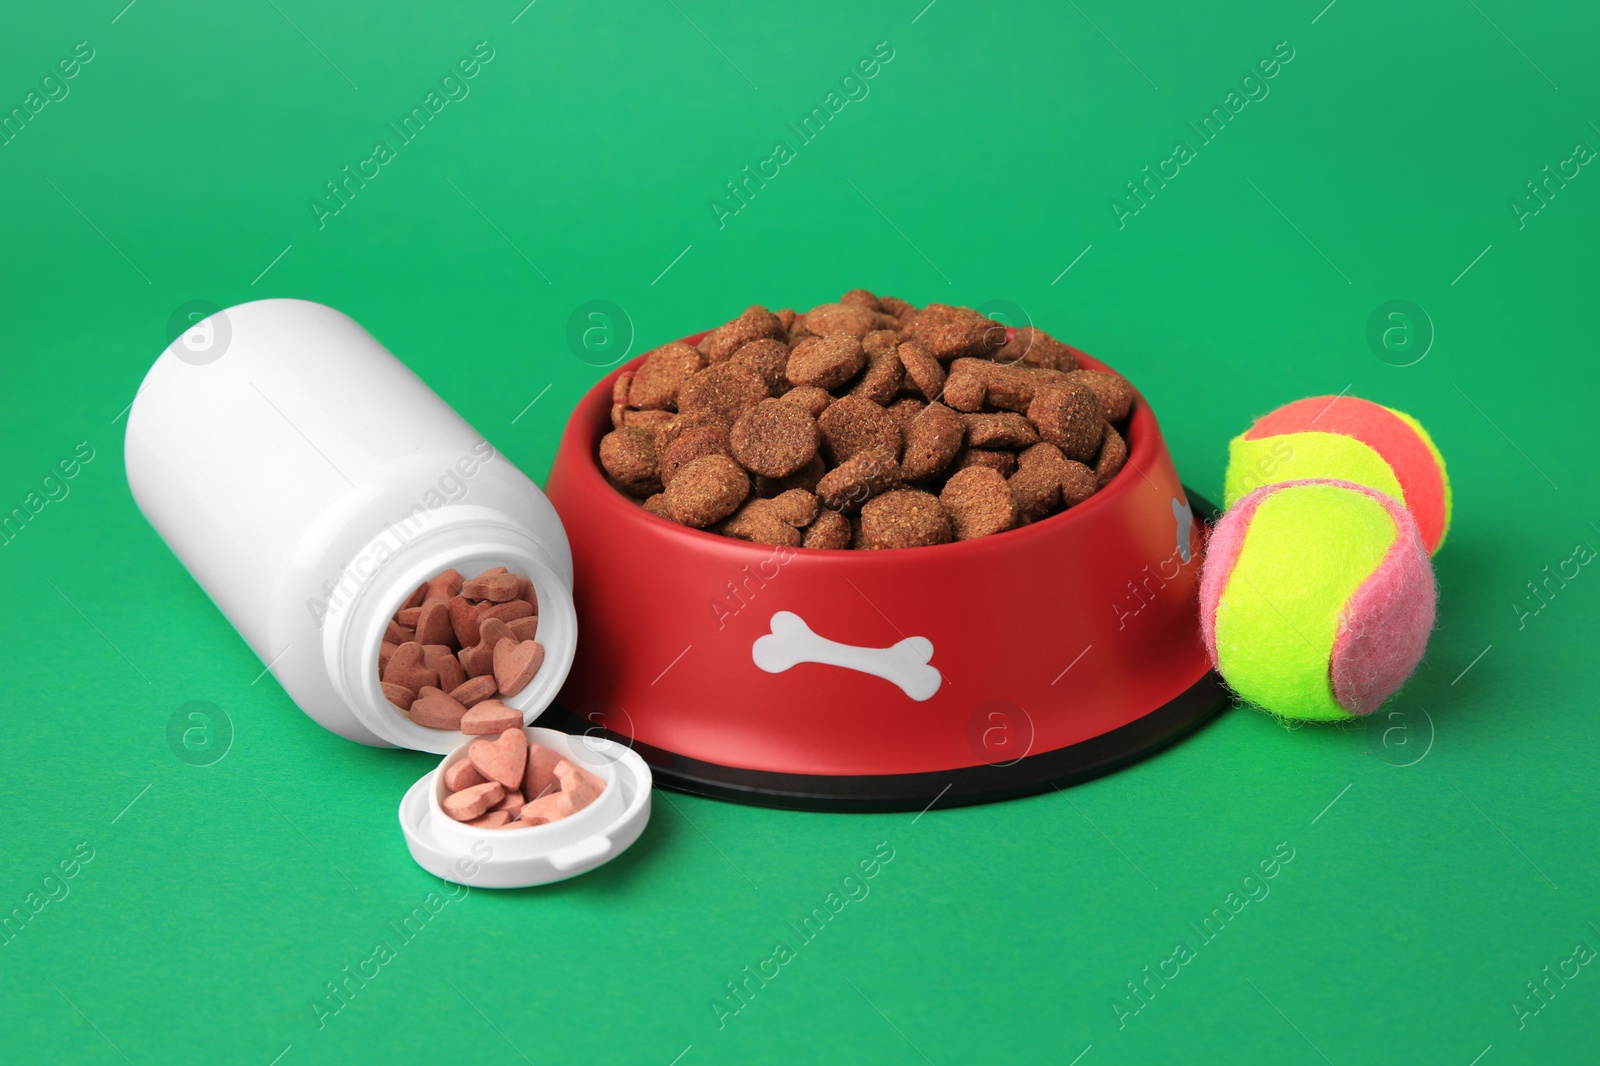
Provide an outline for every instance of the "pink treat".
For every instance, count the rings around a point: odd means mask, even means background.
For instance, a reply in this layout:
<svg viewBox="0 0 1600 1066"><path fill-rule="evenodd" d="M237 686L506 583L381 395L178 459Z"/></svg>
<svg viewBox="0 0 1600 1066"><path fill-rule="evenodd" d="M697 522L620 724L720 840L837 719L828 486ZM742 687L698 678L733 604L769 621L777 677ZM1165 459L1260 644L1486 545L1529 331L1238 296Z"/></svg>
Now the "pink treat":
<svg viewBox="0 0 1600 1066"><path fill-rule="evenodd" d="M525 775L527 740L520 728L509 728L493 741L485 739L475 741L468 747L468 756L474 765L488 780L499 783L509 790L517 789Z"/></svg>
<svg viewBox="0 0 1600 1066"><path fill-rule="evenodd" d="M460 732L469 735L499 735L508 730L519 729L523 722L522 713L494 699L486 699L467 710L460 723Z"/></svg>
<svg viewBox="0 0 1600 1066"><path fill-rule="evenodd" d="M481 816L504 797L505 791L498 782L491 781L449 794L441 802L441 807L447 815L458 821L469 822Z"/></svg>

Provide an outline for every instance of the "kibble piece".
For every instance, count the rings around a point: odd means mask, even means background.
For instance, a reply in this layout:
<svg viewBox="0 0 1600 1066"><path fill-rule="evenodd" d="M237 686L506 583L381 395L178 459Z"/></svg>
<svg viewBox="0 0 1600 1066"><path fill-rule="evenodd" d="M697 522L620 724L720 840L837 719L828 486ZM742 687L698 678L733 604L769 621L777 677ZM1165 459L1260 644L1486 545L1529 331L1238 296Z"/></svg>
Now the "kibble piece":
<svg viewBox="0 0 1600 1066"><path fill-rule="evenodd" d="M491 673L486 673L480 676L474 676L448 691L448 695L457 702L470 709L494 696L498 691L496 682Z"/></svg>
<svg viewBox="0 0 1600 1066"><path fill-rule="evenodd" d="M508 637L497 642L494 647L494 675L500 694L505 697L514 696L528 684L538 671L544 659L544 646L537 641L516 641Z"/></svg>
<svg viewBox="0 0 1600 1066"><path fill-rule="evenodd" d="M630 385L628 402L633 408L667 409L677 400L680 387L707 364L705 356L689 345L679 342L674 342L656 349L647 356L636 371Z"/></svg>
<svg viewBox="0 0 1600 1066"><path fill-rule="evenodd" d="M612 399L614 404L626 405L634 374L632 368L620 372L613 382Z"/></svg>
<svg viewBox="0 0 1600 1066"><path fill-rule="evenodd" d="M709 455L694 460L679 470L665 490L667 508L674 521L702 529L730 515L749 494L750 484L747 474L729 457L718 455Z"/></svg>
<svg viewBox="0 0 1600 1066"><path fill-rule="evenodd" d="M841 296L839 302L843 305L859 306L875 312L880 311L881 307L878 298L869 291L862 289L852 289Z"/></svg>
<svg viewBox="0 0 1600 1066"><path fill-rule="evenodd" d="M402 710L409 710L417 696L411 690L400 685L387 682L380 682L380 687L386 699Z"/></svg>
<svg viewBox="0 0 1600 1066"><path fill-rule="evenodd" d="M636 428L644 430L653 436L663 427L675 419L675 413L665 410L629 410L624 412L622 426L616 428Z"/></svg>
<svg viewBox="0 0 1600 1066"><path fill-rule="evenodd" d="M467 709L436 687L424 686L411 706L410 711L412 722L430 728L452 730L457 729Z"/></svg>
<svg viewBox="0 0 1600 1066"><path fill-rule="evenodd" d="M461 595L467 599L486 600L498 603L518 598L522 582L519 576L506 572L483 574L464 582L461 588ZM647 437L645 444L650 448L653 456L653 446ZM602 457L604 454L604 440L602 440ZM614 433L606 435L610 437L618 435Z"/></svg>
<svg viewBox="0 0 1600 1066"><path fill-rule="evenodd" d="M938 498L927 492L914 489L896 489L865 502L861 510L861 535L864 548L871 550L925 546L950 542L952 538L951 522Z"/></svg>
<svg viewBox="0 0 1600 1066"><path fill-rule="evenodd" d="M698 349L713 364L726 360L743 345L758 339L782 337L785 331L779 318L760 305L752 305L734 319L707 334L699 343Z"/></svg>
<svg viewBox="0 0 1600 1066"><path fill-rule="evenodd" d="M959 359L951 365L941 393L944 403L953 409L964 412L977 412L981 410L986 399L988 374L994 365L975 359Z"/></svg>
<svg viewBox="0 0 1600 1066"><path fill-rule="evenodd" d="M849 521L837 511L823 509L807 529L802 543L805 548L833 550L849 549L851 543L852 533Z"/></svg>
<svg viewBox="0 0 1600 1066"><path fill-rule="evenodd" d="M1077 365L1075 356L1070 348L1041 330L1031 326L1025 326L1017 329L1002 349L995 353L993 358L997 363L1016 364L1062 371L1073 371Z"/></svg>
<svg viewBox="0 0 1600 1066"><path fill-rule="evenodd" d="M1040 471L1057 484L1060 490L1060 506L1065 507L1074 506L1090 497L1099 487L1093 472L1083 463L1065 458L1060 449L1050 443L1040 443L1021 452L1019 456L1019 467L1031 471Z"/></svg>
<svg viewBox="0 0 1600 1066"><path fill-rule="evenodd" d="M855 396L846 396L832 403L815 422L816 428L821 437L824 455L836 465L865 450L874 449L886 451L898 459L903 446L902 436L898 425L882 406L870 400Z"/></svg>
<svg viewBox="0 0 1600 1066"><path fill-rule="evenodd" d="M783 478L775 479L762 479L771 491L761 495L776 496L782 492L797 488L813 492L828 469L820 454L799 470Z"/></svg>
<svg viewBox="0 0 1600 1066"><path fill-rule="evenodd" d="M1093 469L1099 486L1104 488L1125 465L1128 455L1126 443L1113 426L1108 423L1105 426L1099 456Z"/></svg>
<svg viewBox="0 0 1600 1066"><path fill-rule="evenodd" d="M880 406L888 404L898 392L904 377L904 369L892 343L893 334L889 334L891 344L886 348L875 351L864 348L867 356L866 366L850 389L849 396L864 399ZM869 339L880 334L868 334Z"/></svg>
<svg viewBox="0 0 1600 1066"><path fill-rule="evenodd" d="M823 389L838 388L862 370L866 362L866 356L857 337L843 332L835 332L815 340L809 340L791 351L786 370L787 379L796 386L813 385Z"/></svg>
<svg viewBox="0 0 1600 1066"><path fill-rule="evenodd" d="M928 350L925 346L915 341L908 341L898 346L897 353L904 370L903 384L909 386L929 402L939 400L945 389L947 373L943 366Z"/></svg>
<svg viewBox="0 0 1600 1066"><path fill-rule="evenodd" d="M786 335L788 331L792 329L796 317L796 313L793 309L786 308L773 311Z"/></svg>
<svg viewBox="0 0 1600 1066"><path fill-rule="evenodd" d="M620 429L626 425L626 416L630 411L621 402L612 404L610 420L613 428Z"/></svg>
<svg viewBox="0 0 1600 1066"><path fill-rule="evenodd" d="M1077 369L1066 375L1067 379L1090 389L1099 401L1104 417L1109 422L1117 422L1127 417L1131 410L1134 394L1132 386L1119 375L1107 372L1087 369Z"/></svg>
<svg viewBox="0 0 1600 1066"><path fill-rule="evenodd" d="M933 303L924 307L907 328L902 330L908 340L919 341L942 364L961 357L986 357L1004 346L1006 338L1004 326L971 309Z"/></svg>
<svg viewBox="0 0 1600 1066"><path fill-rule="evenodd" d="M852 304L837 303L817 305L805 314L803 320L804 328L821 338L836 333L847 334L858 341L879 325L879 315L872 310Z"/></svg>
<svg viewBox="0 0 1600 1066"><path fill-rule="evenodd" d="M503 798L505 790L498 782L487 781L482 784L473 786L450 794L441 801L441 806L445 814L458 821L471 822L481 817L492 806Z"/></svg>
<svg viewBox="0 0 1600 1066"><path fill-rule="evenodd" d="M870 359L874 354L894 352L899 345L898 332L892 329L876 329L866 334L861 340L863 349Z"/></svg>
<svg viewBox="0 0 1600 1066"><path fill-rule="evenodd" d="M772 338L764 338L744 344L731 355L729 361L750 371L762 379L771 395L778 396L787 391L789 384L785 371L789 357L789 350L782 341Z"/></svg>
<svg viewBox="0 0 1600 1066"><path fill-rule="evenodd" d="M664 493L658 493L643 501L642 506L646 511L663 519L672 520L670 512L666 505L666 498Z"/></svg>
<svg viewBox="0 0 1600 1066"><path fill-rule="evenodd" d="M1060 482L1062 493L1062 507L1067 508L1075 506L1091 497L1099 489L1100 484L1093 471L1083 464L1072 460L1065 460L1060 475Z"/></svg>
<svg viewBox="0 0 1600 1066"><path fill-rule="evenodd" d="M771 502L775 511L780 518L789 525L796 528L806 527L816 520L821 505L814 493L802 488L792 488L772 497Z"/></svg>
<svg viewBox="0 0 1600 1066"><path fill-rule="evenodd" d="M796 547L801 544L801 535L795 527L784 520L771 500L753 496L717 527L717 532L729 537L757 543Z"/></svg>
<svg viewBox="0 0 1600 1066"><path fill-rule="evenodd" d="M907 396L899 399L888 405L885 409L900 428L903 438L910 425L927 408L927 403L922 400Z"/></svg>
<svg viewBox="0 0 1600 1066"><path fill-rule="evenodd" d="M950 464L949 471L953 472L975 466L983 466L997 471L1004 477L1009 478L1018 468L1018 462L1015 453L1003 450L994 450L962 447Z"/></svg>
<svg viewBox="0 0 1600 1066"><path fill-rule="evenodd" d="M833 401L833 396L825 389L812 385L794 386L782 395L782 401L800 406L815 418L820 416Z"/></svg>
<svg viewBox="0 0 1600 1066"><path fill-rule="evenodd" d="M1017 412L1026 412L1038 390L1048 385L1061 383L1067 380L1066 375L1058 371L1028 366L1005 366L992 363L987 370L985 402L992 407Z"/></svg>
<svg viewBox="0 0 1600 1066"><path fill-rule="evenodd" d="M1022 415L1011 412L988 414L965 414L960 416L967 430L966 443L970 448L1023 448L1038 442L1039 436L1034 426Z"/></svg>
<svg viewBox="0 0 1600 1066"><path fill-rule="evenodd" d="M957 472L949 478L940 494L939 500L950 518L956 540L969 540L998 533L1013 528L1019 519L1016 500L1004 477L998 471L982 466L972 466Z"/></svg>
<svg viewBox="0 0 1600 1066"><path fill-rule="evenodd" d="M660 483L664 488L686 464L707 455L727 455L729 451L729 433L719 425L701 425L690 429L677 436L660 454Z"/></svg>
<svg viewBox="0 0 1600 1066"><path fill-rule="evenodd" d="M893 296L879 296L878 300L881 311L898 317L915 310L914 306L905 301Z"/></svg>
<svg viewBox="0 0 1600 1066"><path fill-rule="evenodd" d="M733 457L748 471L768 477L784 477L802 468L817 455L819 425L802 407L776 399L768 399L745 411L733 425L729 435L729 449Z"/></svg>
<svg viewBox="0 0 1600 1066"><path fill-rule="evenodd" d="M522 713L496 700L486 700L467 710L460 723L460 731L467 735L498 735L508 730L521 728L522 722Z"/></svg>
<svg viewBox="0 0 1600 1066"><path fill-rule="evenodd" d="M746 409L758 403L770 395L765 382L748 368L734 364L730 361L714 365L696 374L682 385L678 395L678 411L685 415L705 414L717 417L730 424Z"/></svg>
<svg viewBox="0 0 1600 1066"><path fill-rule="evenodd" d="M1019 522L1024 524L1039 520L1053 512L1060 505L1061 493L1060 482L1054 471L1043 466L1020 467L1007 481L1008 487L1013 494L1018 508Z"/></svg>
<svg viewBox="0 0 1600 1066"><path fill-rule="evenodd" d="M445 768L442 775L445 788L451 792L457 792L484 783L486 779L478 772L469 759L463 758Z"/></svg>
<svg viewBox="0 0 1600 1066"><path fill-rule="evenodd" d="M1092 461L1099 451L1104 423L1099 403L1092 391L1079 383L1047 385L1038 391L1028 409L1028 418L1037 428L1041 439L1057 446L1067 458L1082 461Z"/></svg>
<svg viewBox="0 0 1600 1066"><path fill-rule="evenodd" d="M906 428L902 470L906 480L913 482L925 481L936 476L947 468L962 446L966 429L959 415L943 404L930 403Z"/></svg>
<svg viewBox="0 0 1600 1066"><path fill-rule="evenodd" d="M866 450L856 454L823 476L816 486L816 493L823 506L835 510L853 513L872 497L895 488L902 480L900 468L892 453L886 450Z"/></svg>

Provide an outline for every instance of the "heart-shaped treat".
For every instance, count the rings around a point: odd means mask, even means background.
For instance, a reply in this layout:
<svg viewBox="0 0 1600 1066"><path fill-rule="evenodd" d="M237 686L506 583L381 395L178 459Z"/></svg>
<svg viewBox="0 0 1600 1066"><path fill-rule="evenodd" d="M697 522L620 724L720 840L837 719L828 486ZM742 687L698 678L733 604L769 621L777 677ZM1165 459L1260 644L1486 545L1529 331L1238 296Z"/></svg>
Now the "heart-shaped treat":
<svg viewBox="0 0 1600 1066"><path fill-rule="evenodd" d="M381 682L380 686L386 698L393 704L403 710L409 710L415 699L415 694L410 690L400 685L387 682Z"/></svg>
<svg viewBox="0 0 1600 1066"><path fill-rule="evenodd" d="M508 730L519 729L523 721L521 712L506 706L498 700L483 700L468 710L460 722L460 731L466 735L497 736ZM517 787L515 781L508 787Z"/></svg>
<svg viewBox="0 0 1600 1066"><path fill-rule="evenodd" d="M506 729L496 740L481 739L473 742L468 749L468 757L476 768L489 780L501 784L508 790L518 789L525 770L526 760L527 739L520 728Z"/></svg>
<svg viewBox="0 0 1600 1066"><path fill-rule="evenodd" d="M516 619L507 624L509 635L514 639L519 641L534 640L537 633L539 621L539 616L537 614L523 618Z"/></svg>
<svg viewBox="0 0 1600 1066"><path fill-rule="evenodd" d="M522 793L532 801L560 790L561 784L554 774L554 766L563 759L560 754L541 744L530 744L527 756L527 763L522 784Z"/></svg>
<svg viewBox="0 0 1600 1066"><path fill-rule="evenodd" d="M451 697L470 709L471 708L495 695L497 691L497 686L492 674L484 674L465 681L449 692Z"/></svg>
<svg viewBox="0 0 1600 1066"><path fill-rule="evenodd" d="M542 664L544 657L544 647L537 641L517 642L507 638L499 641L494 648L494 673L501 696L510 697L520 692L533 678Z"/></svg>
<svg viewBox="0 0 1600 1066"><path fill-rule="evenodd" d="M463 758L452 764L443 771L443 779L446 789L451 792L456 792L485 782L485 779L469 759Z"/></svg>
<svg viewBox="0 0 1600 1066"><path fill-rule="evenodd" d="M416 623L415 640L423 645L435 645L448 644L454 635L454 631L449 606L445 603L435 602L420 608Z"/></svg>
<svg viewBox="0 0 1600 1066"><path fill-rule="evenodd" d="M458 821L469 821L479 818L491 807L500 802L506 792L496 781L489 781L448 795L441 802L441 807L448 816Z"/></svg>
<svg viewBox="0 0 1600 1066"><path fill-rule="evenodd" d="M479 620L479 606L458 595L449 600L447 606L451 623L458 642L462 648L468 647L476 642Z"/></svg>
<svg viewBox="0 0 1600 1066"><path fill-rule="evenodd" d="M576 766L565 758L554 766L554 774L561 784L561 795L566 797L572 811L580 810L594 801L605 787L604 781L592 773Z"/></svg>
<svg viewBox="0 0 1600 1066"><path fill-rule="evenodd" d="M452 730L458 729L467 709L438 688L431 686L424 686L409 709L412 722L430 728Z"/></svg>
<svg viewBox="0 0 1600 1066"><path fill-rule="evenodd" d="M460 594L469 599L503 602L516 598L520 589L521 579L510 573L486 573L464 583Z"/></svg>
<svg viewBox="0 0 1600 1066"><path fill-rule="evenodd" d="M436 671L429 669L424 663L424 648L419 644L409 641L398 645L389 658L380 680L402 686L416 692L425 686L437 686L439 678Z"/></svg>

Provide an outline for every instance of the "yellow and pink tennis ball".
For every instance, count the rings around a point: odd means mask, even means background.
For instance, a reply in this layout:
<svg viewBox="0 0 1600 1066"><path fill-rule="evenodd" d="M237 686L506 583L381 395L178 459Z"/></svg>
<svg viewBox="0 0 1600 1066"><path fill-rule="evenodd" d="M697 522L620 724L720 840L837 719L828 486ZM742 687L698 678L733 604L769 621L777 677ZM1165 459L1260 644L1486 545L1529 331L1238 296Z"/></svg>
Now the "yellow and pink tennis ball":
<svg viewBox="0 0 1600 1066"><path fill-rule="evenodd" d="M1244 496L1219 520L1210 537L1200 585L1202 632L1213 665L1239 697L1283 718L1329 722L1371 713L1405 682L1421 659L1435 619L1437 593L1429 555L1413 515L1389 495L1344 479L1311 479L1266 485Z"/></svg>
<svg viewBox="0 0 1600 1066"><path fill-rule="evenodd" d="M1224 488L1224 506L1230 507L1256 489L1269 484L1311 478L1338 478L1374 488L1402 503L1412 513L1429 553L1437 551L1449 528L1452 508L1451 491L1443 458L1424 428L1409 415L1364 399L1345 396L1300 399L1274 410L1232 441Z"/></svg>

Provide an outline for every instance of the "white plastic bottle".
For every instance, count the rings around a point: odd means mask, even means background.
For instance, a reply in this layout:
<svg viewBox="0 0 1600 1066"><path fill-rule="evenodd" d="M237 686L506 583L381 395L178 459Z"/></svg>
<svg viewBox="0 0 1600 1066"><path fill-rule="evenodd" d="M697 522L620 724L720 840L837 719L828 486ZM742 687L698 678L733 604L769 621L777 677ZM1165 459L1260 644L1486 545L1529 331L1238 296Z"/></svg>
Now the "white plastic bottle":
<svg viewBox="0 0 1600 1066"><path fill-rule="evenodd" d="M274 299L243 304L211 316L174 342L151 367L127 417L126 466L130 488L144 514L303 711L327 728L354 741L445 753L463 742L460 733L417 726L384 698L376 662L386 623L418 584L451 567L468 577L500 564L529 578L537 596L544 664L527 688L505 701L531 722L553 701L573 662L576 640L570 547L559 519L540 489L358 324L332 308L300 300Z"/></svg>

